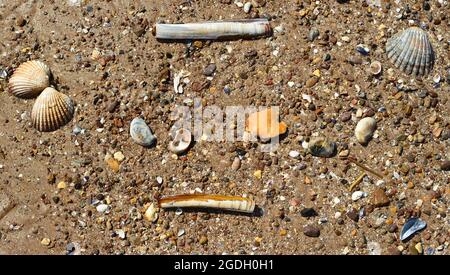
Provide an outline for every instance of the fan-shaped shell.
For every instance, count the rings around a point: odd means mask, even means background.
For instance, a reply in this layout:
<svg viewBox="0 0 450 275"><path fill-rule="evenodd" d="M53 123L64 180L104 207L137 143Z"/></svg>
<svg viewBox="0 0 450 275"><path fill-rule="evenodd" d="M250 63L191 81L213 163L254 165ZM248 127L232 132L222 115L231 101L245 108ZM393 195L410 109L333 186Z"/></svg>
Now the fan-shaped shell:
<svg viewBox="0 0 450 275"><path fill-rule="evenodd" d="M56 130L61 127L68 123L73 117L74 111L74 105L72 100L66 95L57 91L53 88L49 87L42 92L36 100L31 113L31 116L33 127L42 132L48 132Z"/></svg>
<svg viewBox="0 0 450 275"><path fill-rule="evenodd" d="M418 76L423 76L429 73L432 69L434 61L434 52L428 36L425 31L417 27L411 27L395 35L387 41L386 50L388 57L394 64L398 68L406 73Z"/></svg>
<svg viewBox="0 0 450 275"><path fill-rule="evenodd" d="M22 64L18 67L10 79L9 84L9 89L11 93L18 97L23 98L29 98L34 97L38 95L46 88L50 85L50 78L51 74L50 70L48 66L42 62L37 60L32 60L34 61L29 61Z"/></svg>

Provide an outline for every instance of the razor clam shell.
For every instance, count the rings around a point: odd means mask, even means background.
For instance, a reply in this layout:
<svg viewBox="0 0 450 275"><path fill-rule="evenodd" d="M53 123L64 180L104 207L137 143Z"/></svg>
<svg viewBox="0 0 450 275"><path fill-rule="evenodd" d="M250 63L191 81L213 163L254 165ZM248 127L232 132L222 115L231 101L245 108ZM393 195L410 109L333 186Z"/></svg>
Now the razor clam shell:
<svg viewBox="0 0 450 275"><path fill-rule="evenodd" d="M174 140L169 143L169 150L176 154L181 154L185 152L189 147L192 141L192 135L190 131L186 129L180 129L176 131L175 135Z"/></svg>
<svg viewBox="0 0 450 275"><path fill-rule="evenodd" d="M193 207L202 208L213 208L249 213L253 213L255 208L255 203L253 200L246 198L233 196L211 195L195 194L190 195L180 195L163 198L159 200L159 204L161 208Z"/></svg>
<svg viewBox="0 0 450 275"><path fill-rule="evenodd" d="M49 67L41 61L35 60L31 60L33 61L28 61L20 65L16 70L12 76L9 81L9 89L12 94L18 97L23 98L31 98L40 94L45 88L49 86L51 73Z"/></svg>
<svg viewBox="0 0 450 275"><path fill-rule="evenodd" d="M72 100L66 95L57 91L54 88L48 87L40 94L33 106L31 114L31 118L33 127L42 132L48 132L56 130L68 123L73 117L74 111L74 104Z"/></svg>
<svg viewBox="0 0 450 275"><path fill-rule="evenodd" d="M132 120L132 121L130 125L130 134L133 140L133 141L142 146L143 146L147 147L152 145L156 140L156 138L149 127L142 118L137 117Z"/></svg>
<svg viewBox="0 0 450 275"><path fill-rule="evenodd" d="M156 39L183 40L188 39L196 40L230 38L246 37L267 36L271 34L272 32L268 19L251 19L245 20L216 21L181 24L166 24L156 23Z"/></svg>
<svg viewBox="0 0 450 275"><path fill-rule="evenodd" d="M427 225L425 221L423 221L418 218L411 218L405 223L400 234L400 239L403 241L407 239L413 235L417 232L424 229Z"/></svg>
<svg viewBox="0 0 450 275"><path fill-rule="evenodd" d="M423 76L428 74L432 69L434 62L434 52L430 41L426 32L417 27L411 27L395 35L386 42L386 52L388 57L395 66L408 74L412 74L416 76Z"/></svg>

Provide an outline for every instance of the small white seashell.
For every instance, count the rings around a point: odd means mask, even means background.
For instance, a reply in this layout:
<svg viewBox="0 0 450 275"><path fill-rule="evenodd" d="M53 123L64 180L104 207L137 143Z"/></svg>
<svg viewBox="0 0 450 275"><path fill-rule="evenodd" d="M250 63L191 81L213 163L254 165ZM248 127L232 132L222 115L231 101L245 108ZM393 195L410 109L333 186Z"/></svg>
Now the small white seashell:
<svg viewBox="0 0 450 275"><path fill-rule="evenodd" d="M432 69L435 57L431 43L426 32L420 28L416 27L411 27L399 33L398 33L388 40L386 44L386 52L389 58L394 64L398 68L408 74L412 74L418 76L423 76L429 73Z"/></svg>
<svg viewBox="0 0 450 275"><path fill-rule="evenodd" d="M35 60L29 61L22 64L18 67L12 76L9 81L9 89L12 94L18 97L23 98L30 98L39 95L45 88L49 87L50 83L51 72L47 65L40 61Z"/></svg>
<svg viewBox="0 0 450 275"><path fill-rule="evenodd" d="M31 114L31 118L33 127L42 132L47 132L54 131L58 129L66 124L73 118L74 112L74 104L72 100L66 95L57 91L54 88L48 87L39 95L34 104Z"/></svg>
<svg viewBox="0 0 450 275"><path fill-rule="evenodd" d="M150 146L156 141L156 137L153 134L151 130L142 118L137 117L132 120L132 121L130 125L130 134L133 140L133 141L142 146Z"/></svg>
<svg viewBox="0 0 450 275"><path fill-rule="evenodd" d="M355 135L358 142L364 145L367 144L370 139L371 139L376 128L376 121L374 118L370 117L366 117L366 118L361 119L358 123L355 129Z"/></svg>
<svg viewBox="0 0 450 275"><path fill-rule="evenodd" d="M300 155L301 154L297 151L296 151L293 150L289 152L289 156L293 158L298 158Z"/></svg>
<svg viewBox="0 0 450 275"><path fill-rule="evenodd" d="M99 204L96 208L97 211L101 213L108 213L110 208L108 205L104 204Z"/></svg>
<svg viewBox="0 0 450 275"><path fill-rule="evenodd" d="M180 129L176 131L175 135L174 140L169 143L169 150L174 153L177 154L181 154L185 152L189 147L191 143L192 139L192 136L190 131L186 129Z"/></svg>

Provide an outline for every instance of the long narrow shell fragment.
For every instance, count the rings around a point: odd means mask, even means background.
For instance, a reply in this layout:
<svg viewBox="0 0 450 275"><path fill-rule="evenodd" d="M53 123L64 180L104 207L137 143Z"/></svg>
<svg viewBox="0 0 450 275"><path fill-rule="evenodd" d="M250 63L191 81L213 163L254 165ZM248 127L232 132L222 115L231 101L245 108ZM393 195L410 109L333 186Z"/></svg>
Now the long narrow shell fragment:
<svg viewBox="0 0 450 275"><path fill-rule="evenodd" d="M253 213L255 208L255 202L252 200L247 198L235 196L209 195L196 194L188 195L180 195L162 198L158 201L160 208L171 208L186 207L209 208L213 208L249 213Z"/></svg>
<svg viewBox="0 0 450 275"><path fill-rule="evenodd" d="M423 76L429 73L432 69L434 61L434 52L427 33L418 27L411 27L395 35L387 41L386 50L388 57L394 64L398 68L408 74L412 74L418 76Z"/></svg>
<svg viewBox="0 0 450 275"><path fill-rule="evenodd" d="M57 91L53 88L49 87L42 92L36 100L31 113L31 118L33 126L39 131L44 132L48 132L56 130L61 127L68 123L73 117L74 111L74 105L72 100L66 95Z"/></svg>
<svg viewBox="0 0 450 275"><path fill-rule="evenodd" d="M266 19L245 19L241 20L219 21L199 22L201 23L174 24L166 24L156 23L156 39L182 40L190 39L188 40L211 40L227 38L252 37L271 35L272 31L269 21Z"/></svg>
<svg viewBox="0 0 450 275"><path fill-rule="evenodd" d="M31 98L40 94L45 88L49 86L50 82L50 78L51 72L47 65L40 61L34 60L33 61L29 61L22 64L17 68L12 76L9 81L9 89L12 94L18 97L23 98Z"/></svg>

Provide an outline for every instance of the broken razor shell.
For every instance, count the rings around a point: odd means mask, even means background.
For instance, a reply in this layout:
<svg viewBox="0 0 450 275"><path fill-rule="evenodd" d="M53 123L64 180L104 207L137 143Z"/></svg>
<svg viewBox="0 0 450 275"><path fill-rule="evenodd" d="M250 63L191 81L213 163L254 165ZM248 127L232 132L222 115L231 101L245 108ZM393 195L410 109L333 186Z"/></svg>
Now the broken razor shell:
<svg viewBox="0 0 450 275"><path fill-rule="evenodd" d="M247 198L235 196L209 195L198 194L189 194L185 195L180 195L162 198L158 201L160 208L180 208L185 207L208 208L212 208L249 213L253 213L255 208L255 202L252 200Z"/></svg>

